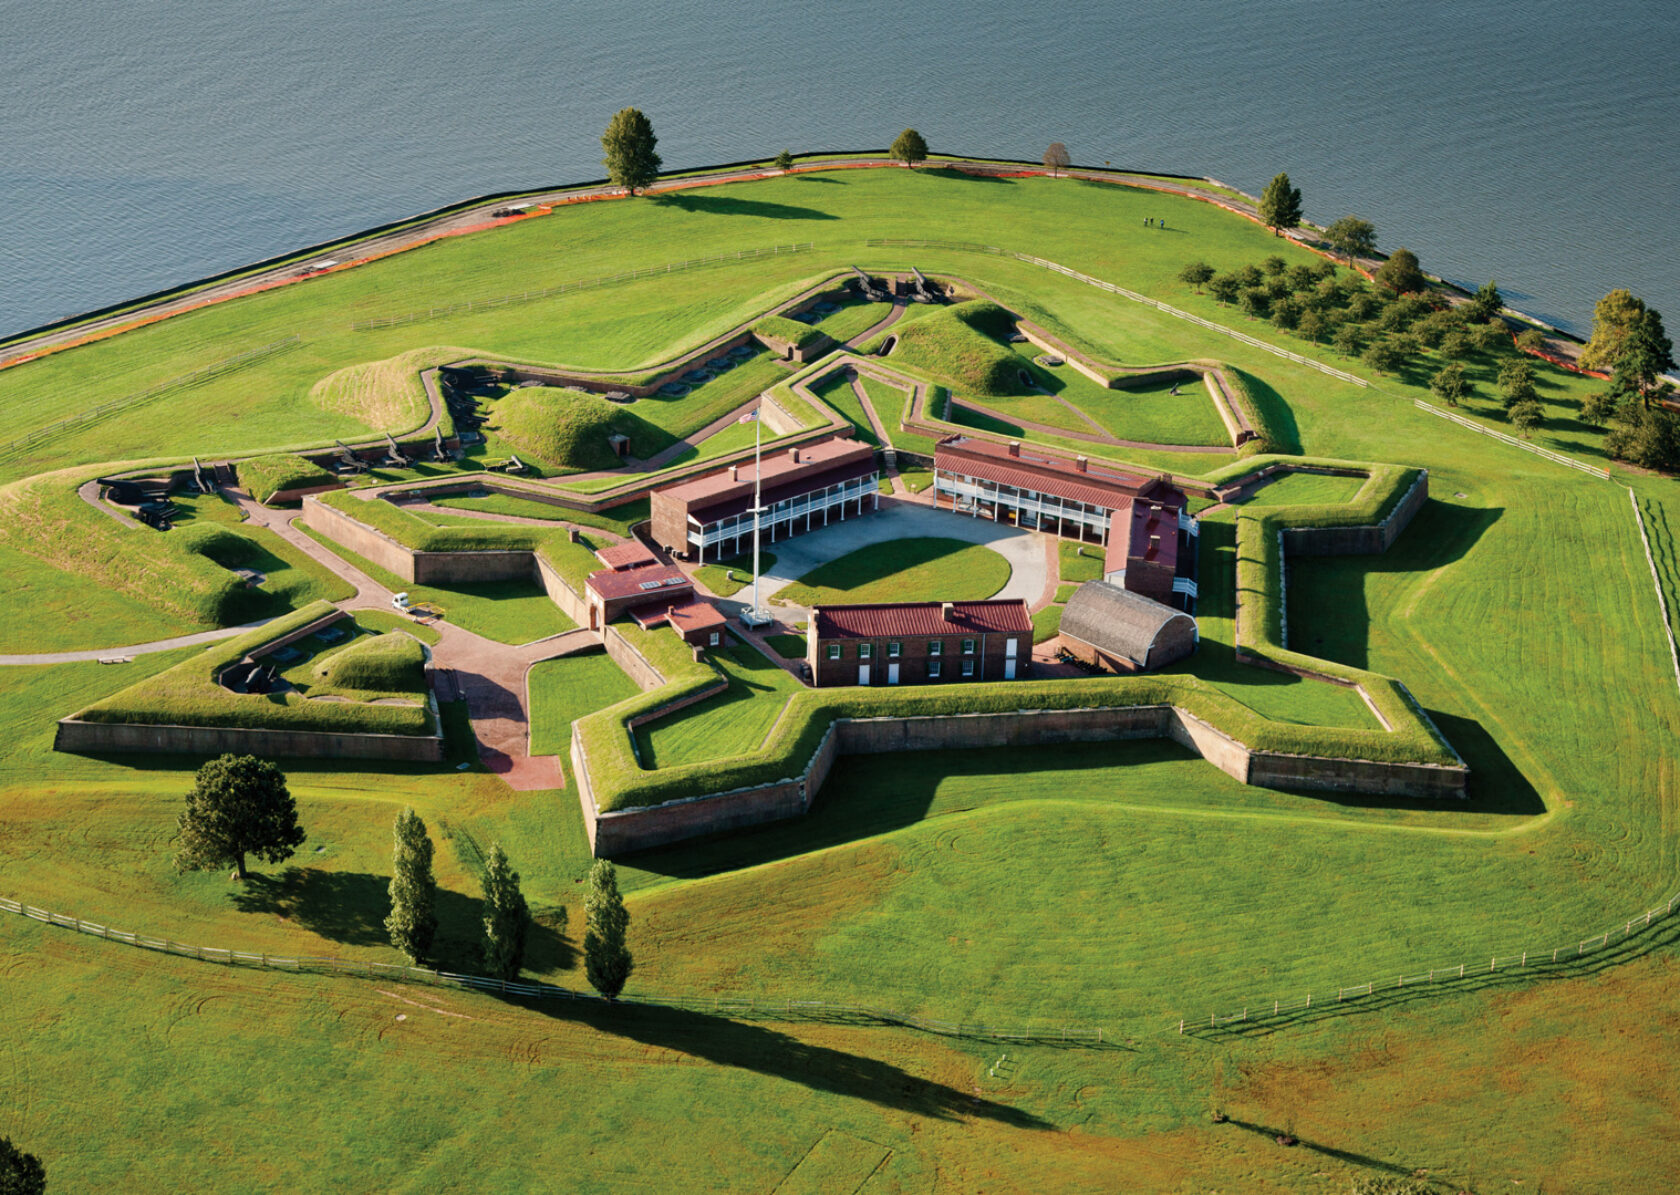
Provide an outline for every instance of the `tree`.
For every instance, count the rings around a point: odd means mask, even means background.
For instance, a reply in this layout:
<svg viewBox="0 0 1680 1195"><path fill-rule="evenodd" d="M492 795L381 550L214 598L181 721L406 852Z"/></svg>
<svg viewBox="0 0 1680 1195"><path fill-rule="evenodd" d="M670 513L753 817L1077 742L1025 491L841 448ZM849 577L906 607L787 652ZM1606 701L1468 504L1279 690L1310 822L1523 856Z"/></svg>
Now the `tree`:
<svg viewBox="0 0 1680 1195"><path fill-rule="evenodd" d="M1498 385L1507 413L1514 407L1523 403L1536 401L1538 397L1531 364L1525 358L1513 358L1502 364L1498 377Z"/></svg>
<svg viewBox="0 0 1680 1195"><path fill-rule="evenodd" d="M1318 276L1313 267L1303 264L1298 264L1289 268L1286 275L1289 286L1293 293L1297 293L1309 291L1317 284Z"/></svg>
<svg viewBox="0 0 1680 1195"><path fill-rule="evenodd" d="M626 188L633 197L657 179L663 159L655 152L657 138L647 117L638 109L627 107L614 115L601 139L606 156L603 161L613 184Z"/></svg>
<svg viewBox="0 0 1680 1195"><path fill-rule="evenodd" d="M1622 287L1605 295L1595 306L1593 334L1579 358L1582 368L1611 371L1620 358L1623 343L1631 326L1645 313L1646 304Z"/></svg>
<svg viewBox="0 0 1680 1195"><path fill-rule="evenodd" d="M1299 326L1301 315L1299 307L1292 301L1286 298L1278 298L1273 301L1271 308L1271 322L1278 328L1284 330L1293 330Z"/></svg>
<svg viewBox="0 0 1680 1195"><path fill-rule="evenodd" d="M1260 267L1266 276L1275 278L1284 275L1287 269L1287 262L1283 257L1276 255L1270 255L1262 261Z"/></svg>
<svg viewBox="0 0 1680 1195"><path fill-rule="evenodd" d="M1477 349L1483 352L1491 352L1501 347L1509 341L1509 330L1502 320L1496 319L1488 322L1471 325L1469 332L1471 341Z"/></svg>
<svg viewBox="0 0 1680 1195"><path fill-rule="evenodd" d="M1433 375L1430 381L1430 388L1433 394L1450 406L1456 407L1470 394L1470 387L1467 382L1463 365L1455 362L1447 365Z"/></svg>
<svg viewBox="0 0 1680 1195"><path fill-rule="evenodd" d="M912 169L919 163L927 159L929 151L926 141L918 131L913 128L907 128L899 134L890 147L889 154L892 159L900 161Z"/></svg>
<svg viewBox="0 0 1680 1195"><path fill-rule="evenodd" d="M615 866L608 860L598 860L591 869L586 904L586 930L584 944L586 974L591 985L610 1001L617 998L633 969L633 957L626 944L629 916L618 889Z"/></svg>
<svg viewBox="0 0 1680 1195"><path fill-rule="evenodd" d="M795 160L789 149L784 148L775 158L773 164L775 169L782 172L786 172L792 169Z"/></svg>
<svg viewBox="0 0 1680 1195"><path fill-rule="evenodd" d="M1421 271L1418 259L1408 248L1400 247L1377 269L1374 278L1376 283L1387 288L1397 294L1418 293L1426 288L1427 282Z"/></svg>
<svg viewBox="0 0 1680 1195"><path fill-rule="evenodd" d="M1298 188L1292 187L1287 173L1280 173L1266 186L1259 203L1259 214L1262 221L1274 230L1274 235L1281 235L1282 229L1292 229L1299 226L1302 213L1302 191Z"/></svg>
<svg viewBox="0 0 1680 1195"><path fill-rule="evenodd" d="M1252 287L1242 290L1240 297L1240 308L1251 318L1258 318L1266 316L1270 307L1270 297L1262 287Z"/></svg>
<svg viewBox="0 0 1680 1195"><path fill-rule="evenodd" d="M436 931L436 884L432 869L434 847L423 821L411 807L398 815L394 824L393 876L389 888L392 910L385 922L392 944L416 965L420 965L428 956Z"/></svg>
<svg viewBox="0 0 1680 1195"><path fill-rule="evenodd" d="M1377 338L1367 347L1360 358L1364 363L1379 373L1387 373L1399 368L1401 361L1401 354L1392 342L1385 338Z"/></svg>
<svg viewBox="0 0 1680 1195"><path fill-rule="evenodd" d="M1235 301L1242 288L1240 280L1236 274L1230 273L1215 274L1209 281L1208 286L1209 291L1218 302L1228 304Z"/></svg>
<svg viewBox="0 0 1680 1195"><path fill-rule="evenodd" d="M1466 305L1468 317L1473 321L1484 322L1498 316L1504 305L1502 296L1495 282L1490 279Z"/></svg>
<svg viewBox="0 0 1680 1195"><path fill-rule="evenodd" d="M1199 260L1187 264L1181 271L1179 275L1179 280L1196 288L1199 293L1203 285L1207 283L1214 275L1214 270L1212 266Z"/></svg>
<svg viewBox="0 0 1680 1195"><path fill-rule="evenodd" d="M1446 333L1442 338L1439 348L1442 355L1451 360L1462 360L1470 356L1473 350L1472 340L1464 331L1456 329Z"/></svg>
<svg viewBox="0 0 1680 1195"><path fill-rule="evenodd" d="M1309 309L1301 314L1297 327L1299 334L1315 344L1319 342L1324 333L1326 325L1323 316L1317 311Z"/></svg>
<svg viewBox="0 0 1680 1195"><path fill-rule="evenodd" d="M1058 171L1067 169L1072 162L1066 144L1059 142L1052 142L1043 155L1043 163L1045 167L1051 169L1054 178Z"/></svg>
<svg viewBox="0 0 1680 1195"><path fill-rule="evenodd" d="M1376 232L1372 223L1356 216L1348 215L1338 219L1326 229L1326 238L1330 245L1341 252L1351 268L1356 257L1373 255L1376 249Z"/></svg>
<svg viewBox="0 0 1680 1195"><path fill-rule="evenodd" d="M1665 372L1675 367L1672 342L1666 333L1660 313L1652 309L1646 309L1635 319L1627 330L1612 374L1612 388L1637 393L1648 406Z"/></svg>
<svg viewBox="0 0 1680 1195"><path fill-rule="evenodd" d="M511 869L505 852L499 842L492 845L482 879L484 899L484 960L491 974L506 981L517 978L522 966L529 916L528 907L520 890L520 876Z"/></svg>
<svg viewBox="0 0 1680 1195"><path fill-rule="evenodd" d="M1615 426L1605 438L1605 449L1611 456L1645 468L1667 470L1680 469L1680 416L1663 408L1649 408L1641 403L1629 401L1619 407Z"/></svg>
<svg viewBox="0 0 1680 1195"><path fill-rule="evenodd" d="M1516 346L1522 351L1530 353L1539 353L1544 351L1546 347L1546 335L1538 328L1529 328L1517 334L1515 341Z"/></svg>
<svg viewBox="0 0 1680 1195"><path fill-rule="evenodd" d="M1524 400L1509 407L1507 411L1508 420L1520 431L1524 438L1530 438L1534 430L1544 423L1544 413L1541 404L1534 400Z"/></svg>
<svg viewBox="0 0 1680 1195"><path fill-rule="evenodd" d="M1609 424L1616 415L1619 405L1616 395L1608 391L1599 391L1588 395L1583 401L1581 409L1581 420L1591 426L1602 428Z"/></svg>
<svg viewBox="0 0 1680 1195"><path fill-rule="evenodd" d="M0 1137L0 1195L41 1195L46 1189L45 1167L38 1158L15 1147L9 1138Z"/></svg>
<svg viewBox="0 0 1680 1195"><path fill-rule="evenodd" d="M1335 332L1333 342L1337 350L1347 356L1353 356L1359 352L1363 343L1362 333L1356 325L1351 323L1343 323Z"/></svg>
<svg viewBox="0 0 1680 1195"><path fill-rule="evenodd" d="M250 853L271 864L290 858L307 837L297 821L296 805L288 790L285 777L273 762L246 755L226 754L201 766L178 819L180 845L175 862L181 870L209 870L232 864L234 881L246 879L245 856Z"/></svg>

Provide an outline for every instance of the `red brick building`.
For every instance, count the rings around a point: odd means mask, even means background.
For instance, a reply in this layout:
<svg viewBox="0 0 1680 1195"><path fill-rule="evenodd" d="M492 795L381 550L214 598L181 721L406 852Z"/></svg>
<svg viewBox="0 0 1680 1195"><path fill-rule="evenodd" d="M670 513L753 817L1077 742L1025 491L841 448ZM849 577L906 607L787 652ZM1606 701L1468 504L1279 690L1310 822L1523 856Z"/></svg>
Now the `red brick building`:
<svg viewBox="0 0 1680 1195"><path fill-rule="evenodd" d="M807 632L807 662L815 687L973 682L1014 679L1030 667L1033 628L1025 602L1018 599L942 603L936 602L831 606L812 609Z"/></svg>
<svg viewBox="0 0 1680 1195"><path fill-rule="evenodd" d="M836 439L768 454L763 459L761 542L766 544L876 509L878 494L874 448L849 439ZM731 557L751 550L753 527L754 466L747 462L651 494L652 536L672 554L703 563Z"/></svg>
<svg viewBox="0 0 1680 1195"><path fill-rule="evenodd" d="M634 539L596 551L597 557L609 566L587 576L585 598L589 612L589 628L597 631L626 612L656 604L664 607L685 604L694 598L693 584L679 569L663 563L644 545Z"/></svg>
<svg viewBox="0 0 1680 1195"><path fill-rule="evenodd" d="M1185 494L1166 477L1132 474L1079 457L1062 456L1016 442L1002 444L973 437L953 436L937 443L935 459L935 500L941 508L1102 546L1105 556L1105 580L1186 611L1193 611L1196 594L1198 522L1187 514Z"/></svg>

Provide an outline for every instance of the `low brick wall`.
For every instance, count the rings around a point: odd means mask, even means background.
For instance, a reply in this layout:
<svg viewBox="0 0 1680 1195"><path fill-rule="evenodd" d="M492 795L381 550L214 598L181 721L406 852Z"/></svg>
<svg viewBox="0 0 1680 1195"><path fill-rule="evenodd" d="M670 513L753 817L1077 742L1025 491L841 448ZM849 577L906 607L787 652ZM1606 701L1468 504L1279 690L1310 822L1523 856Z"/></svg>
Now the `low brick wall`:
<svg viewBox="0 0 1680 1195"><path fill-rule="evenodd" d="M303 518L306 526L408 582L415 583L414 553L382 533L315 499L306 499L303 506Z"/></svg>
<svg viewBox="0 0 1680 1195"><path fill-rule="evenodd" d="M1428 499L1428 472L1422 469L1412 486L1383 521L1377 524L1358 527L1304 528L1285 528L1282 532L1284 550L1288 553L1315 555L1378 554L1387 551Z"/></svg>
<svg viewBox="0 0 1680 1195"><path fill-rule="evenodd" d="M536 581L560 610L581 627L588 627L588 612L586 602L541 555L533 555Z"/></svg>
<svg viewBox="0 0 1680 1195"><path fill-rule="evenodd" d="M445 585L506 580L532 580L534 571L534 553L527 550L485 550L452 552L412 552L412 574L408 579L417 584Z"/></svg>
<svg viewBox="0 0 1680 1195"><path fill-rule="evenodd" d="M212 756L232 753L274 757L389 760L429 763L441 762L445 755L441 736L415 736L122 723L97 723L65 718L58 723L54 746L55 751L94 754L186 754Z"/></svg>
<svg viewBox="0 0 1680 1195"><path fill-rule="evenodd" d="M840 720L834 724L800 778L640 808L598 813L579 736L573 738L572 763L593 854L604 857L804 814L825 782L837 755L1168 738L1191 750L1238 781L1262 787L1429 799L1464 798L1468 768L1288 755L1253 751L1203 720L1177 707L1157 706Z"/></svg>
<svg viewBox="0 0 1680 1195"><path fill-rule="evenodd" d="M342 482L335 481L328 483L277 491L263 504L271 507L283 505L292 502L300 502L305 497L344 488Z"/></svg>
<svg viewBox="0 0 1680 1195"><path fill-rule="evenodd" d="M615 627L608 625L602 631L603 642L610 659L645 691L651 691L664 685L666 681L648 661L643 658Z"/></svg>

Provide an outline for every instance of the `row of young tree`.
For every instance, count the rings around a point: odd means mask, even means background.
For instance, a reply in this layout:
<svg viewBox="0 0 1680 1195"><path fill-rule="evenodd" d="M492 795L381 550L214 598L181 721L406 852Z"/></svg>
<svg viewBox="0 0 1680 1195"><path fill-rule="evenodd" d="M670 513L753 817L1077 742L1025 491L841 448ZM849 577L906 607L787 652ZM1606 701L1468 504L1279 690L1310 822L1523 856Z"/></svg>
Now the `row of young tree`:
<svg viewBox="0 0 1680 1195"><path fill-rule="evenodd" d="M232 880L245 880L248 855L275 865L290 858L306 838L284 775L272 761L229 754L201 766L178 819L176 864L183 870L232 869ZM417 966L434 964L438 926L434 847L426 824L411 807L398 814L393 827L393 875L388 889L391 909L384 923L392 945ZM617 999L633 970L633 957L627 945L629 915L621 897L613 863L599 859L592 865L585 908L584 961L589 983L607 999ZM531 915L516 872L499 842L491 846L482 871L483 913L482 961L490 974L498 979L515 980L523 967Z"/></svg>

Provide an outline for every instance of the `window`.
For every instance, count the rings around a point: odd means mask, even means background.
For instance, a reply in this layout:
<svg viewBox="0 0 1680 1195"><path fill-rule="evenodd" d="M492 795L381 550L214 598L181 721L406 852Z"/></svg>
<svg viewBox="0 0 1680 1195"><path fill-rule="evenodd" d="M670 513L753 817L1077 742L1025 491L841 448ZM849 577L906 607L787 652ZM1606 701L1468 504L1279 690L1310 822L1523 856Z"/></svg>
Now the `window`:
<svg viewBox="0 0 1680 1195"><path fill-rule="evenodd" d="M827 646L827 657L830 661L841 659L842 649L840 644L831 644Z"/></svg>
<svg viewBox="0 0 1680 1195"><path fill-rule="evenodd" d="M888 646L888 653L890 658L898 658L901 654L901 641L891 641Z"/></svg>
<svg viewBox="0 0 1680 1195"><path fill-rule="evenodd" d="M962 651L964 655L973 655L975 651L976 640L972 638L966 638L962 640ZM969 673L965 671L965 676Z"/></svg>
<svg viewBox="0 0 1680 1195"><path fill-rule="evenodd" d="M870 659L872 655L872 644L867 643L859 644L859 660L865 660Z"/></svg>
<svg viewBox="0 0 1680 1195"><path fill-rule="evenodd" d="M972 677L975 673L975 661L971 659L966 659L962 661L962 675L965 677Z"/></svg>
<svg viewBox="0 0 1680 1195"><path fill-rule="evenodd" d="M720 641L720 633L714 631L709 634L709 646L715 647L719 645Z"/></svg>
<svg viewBox="0 0 1680 1195"><path fill-rule="evenodd" d="M931 657L938 657L942 655L943 644L941 640L931 640L928 646L928 655Z"/></svg>
<svg viewBox="0 0 1680 1195"><path fill-rule="evenodd" d="M940 678L942 670L942 662L936 659L930 662L928 666L928 675L929 679L936 679Z"/></svg>

